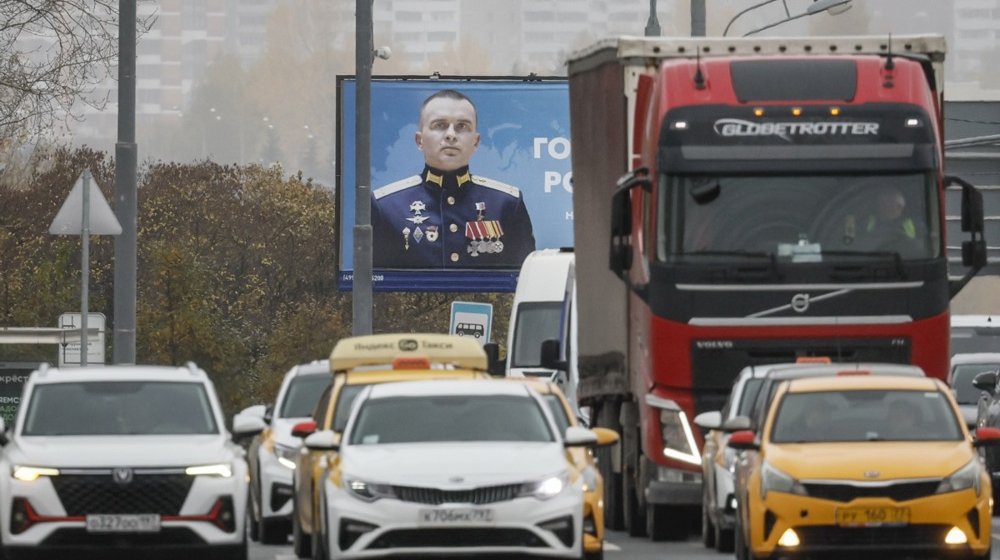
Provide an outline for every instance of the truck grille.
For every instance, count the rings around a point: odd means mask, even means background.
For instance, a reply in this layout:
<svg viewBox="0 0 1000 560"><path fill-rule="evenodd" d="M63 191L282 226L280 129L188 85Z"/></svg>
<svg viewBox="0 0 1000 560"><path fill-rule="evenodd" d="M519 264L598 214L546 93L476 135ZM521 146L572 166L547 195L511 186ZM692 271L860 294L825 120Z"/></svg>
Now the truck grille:
<svg viewBox="0 0 1000 560"><path fill-rule="evenodd" d="M895 483L883 486L856 485L847 483L802 483L811 497L840 502L848 502L856 498L883 497L899 502L925 497L935 494L940 484L940 479L928 480Z"/></svg>
<svg viewBox="0 0 1000 560"><path fill-rule="evenodd" d="M82 474L63 474L50 478L60 499L69 516L92 514L143 514L178 515L193 483L193 478L181 472L153 473L133 472L130 482L117 482L111 470Z"/></svg>
<svg viewBox="0 0 1000 560"><path fill-rule="evenodd" d="M434 488L399 486L393 486L395 495L402 501L431 505L438 505L446 503L457 503L481 505L512 500L516 498L521 487L521 484L512 484L477 488L466 490L447 491Z"/></svg>

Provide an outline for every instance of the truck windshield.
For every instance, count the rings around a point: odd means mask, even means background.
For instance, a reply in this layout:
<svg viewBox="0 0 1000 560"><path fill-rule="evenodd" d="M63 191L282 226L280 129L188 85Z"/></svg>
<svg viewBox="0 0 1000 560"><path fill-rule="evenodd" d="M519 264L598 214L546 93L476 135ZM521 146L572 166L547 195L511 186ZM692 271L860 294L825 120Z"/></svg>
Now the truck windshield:
<svg viewBox="0 0 1000 560"><path fill-rule="evenodd" d="M123 435L170 435L217 434L218 430L210 401L202 383L171 382L121 381L117 382L68 382L36 385L31 395L22 435L31 436Z"/></svg>
<svg viewBox="0 0 1000 560"><path fill-rule="evenodd" d="M790 262L812 262L865 258L928 259L940 256L940 235L938 201L933 175L925 173L868 175L696 176L662 176L660 184L657 256L664 261L704 258L764 258Z"/></svg>
<svg viewBox="0 0 1000 560"><path fill-rule="evenodd" d="M511 367L541 367L541 344L543 340L559 338L561 321L562 301L554 302L522 302L518 307L511 358Z"/></svg>

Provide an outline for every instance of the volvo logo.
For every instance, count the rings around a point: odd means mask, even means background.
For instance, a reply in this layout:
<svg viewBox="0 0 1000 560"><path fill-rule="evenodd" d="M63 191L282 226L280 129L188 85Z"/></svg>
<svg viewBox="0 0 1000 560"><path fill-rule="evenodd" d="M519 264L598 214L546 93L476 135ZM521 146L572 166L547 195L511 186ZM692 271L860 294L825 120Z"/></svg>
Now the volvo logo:
<svg viewBox="0 0 1000 560"><path fill-rule="evenodd" d="M132 483L134 474L132 469L127 467L117 467L113 469L112 475L115 482L120 485L126 485Z"/></svg>
<svg viewBox="0 0 1000 560"><path fill-rule="evenodd" d="M413 339L401 339L398 343L399 350L404 351L416 351L418 348L418 344L417 340Z"/></svg>
<svg viewBox="0 0 1000 560"><path fill-rule="evenodd" d="M810 303L810 297L808 293L800 293L793 296L791 300L791 308L798 313L803 313L808 310Z"/></svg>
<svg viewBox="0 0 1000 560"><path fill-rule="evenodd" d="M873 471L865 471L863 475L867 478L877 478L881 475L879 471Z"/></svg>

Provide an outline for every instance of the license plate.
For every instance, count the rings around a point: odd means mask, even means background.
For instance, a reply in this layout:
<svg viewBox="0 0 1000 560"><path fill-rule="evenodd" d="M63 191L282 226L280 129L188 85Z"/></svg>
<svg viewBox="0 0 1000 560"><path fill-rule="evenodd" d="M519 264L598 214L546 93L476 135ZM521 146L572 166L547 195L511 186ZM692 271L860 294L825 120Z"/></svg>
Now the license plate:
<svg viewBox="0 0 1000 560"><path fill-rule="evenodd" d="M111 533L120 532L124 533L147 532L160 532L160 516L155 514L121 515L93 514L86 516L86 526L88 532L96 532Z"/></svg>
<svg viewBox="0 0 1000 560"><path fill-rule="evenodd" d="M446 508L442 509L424 509L419 511L418 520L419 524L438 525L454 524L458 525L467 524L491 524L494 520L494 511L491 509L477 508Z"/></svg>
<svg viewBox="0 0 1000 560"><path fill-rule="evenodd" d="M872 526L895 525L904 525L909 523L910 513L909 508L899 507L857 507L853 508L843 508L836 510L836 521L839 526Z"/></svg>

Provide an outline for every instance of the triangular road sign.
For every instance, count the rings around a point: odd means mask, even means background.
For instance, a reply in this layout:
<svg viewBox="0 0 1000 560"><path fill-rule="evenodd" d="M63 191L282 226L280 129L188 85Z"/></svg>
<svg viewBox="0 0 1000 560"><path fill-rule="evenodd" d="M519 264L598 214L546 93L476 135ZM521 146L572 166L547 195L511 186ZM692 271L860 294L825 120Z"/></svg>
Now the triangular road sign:
<svg viewBox="0 0 1000 560"><path fill-rule="evenodd" d="M92 235L119 235L123 229L95 181L89 177L89 171L84 171L76 182L53 221L49 230L51 234L62 235L82 235L83 191L84 174L88 174L88 179L91 183L88 188L89 196L89 230Z"/></svg>

